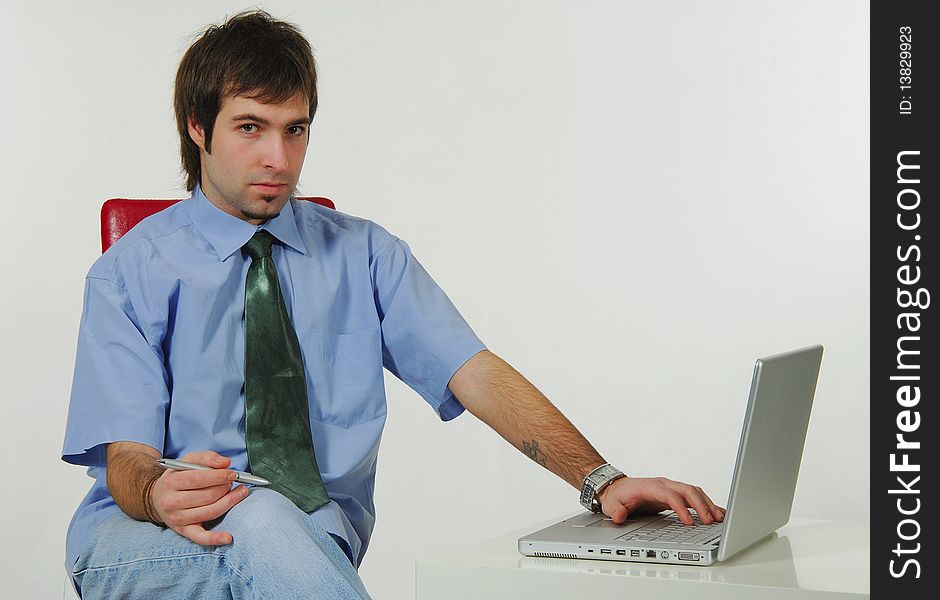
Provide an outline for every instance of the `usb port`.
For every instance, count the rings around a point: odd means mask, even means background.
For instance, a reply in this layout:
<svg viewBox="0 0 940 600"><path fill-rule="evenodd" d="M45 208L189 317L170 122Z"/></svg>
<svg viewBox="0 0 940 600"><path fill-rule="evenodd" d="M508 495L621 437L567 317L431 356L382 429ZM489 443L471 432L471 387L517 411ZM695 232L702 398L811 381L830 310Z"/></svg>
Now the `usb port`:
<svg viewBox="0 0 940 600"><path fill-rule="evenodd" d="M630 552L631 557L639 557L640 555L640 551L638 550L631 550Z"/></svg>
<svg viewBox="0 0 940 600"><path fill-rule="evenodd" d="M619 549L615 551L618 556L624 556L626 555L626 551L621 549Z"/></svg>
<svg viewBox="0 0 940 600"><path fill-rule="evenodd" d="M700 557L699 553L681 552L678 555L679 560L692 561L699 561Z"/></svg>
<svg viewBox="0 0 940 600"><path fill-rule="evenodd" d="M656 551L654 550L647 550L646 553L646 557L649 558L656 558Z"/></svg>
<svg viewBox="0 0 940 600"><path fill-rule="evenodd" d="M600 550L601 554L611 554L611 549L602 549Z"/></svg>

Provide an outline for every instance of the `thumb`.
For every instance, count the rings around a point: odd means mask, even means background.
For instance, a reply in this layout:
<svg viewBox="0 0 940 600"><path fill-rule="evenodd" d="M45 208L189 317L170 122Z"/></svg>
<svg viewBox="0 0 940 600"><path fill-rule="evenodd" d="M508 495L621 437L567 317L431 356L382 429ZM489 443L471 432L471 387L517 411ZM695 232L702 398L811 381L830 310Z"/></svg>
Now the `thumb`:
<svg viewBox="0 0 940 600"><path fill-rule="evenodd" d="M627 492L626 487L629 487L628 477L621 477L601 490L598 499L600 501L603 512L612 519L615 524L622 524L627 520L630 510L626 505L632 495Z"/></svg>
<svg viewBox="0 0 940 600"><path fill-rule="evenodd" d="M601 507L604 513L612 519L614 523L621 524L625 522L629 513L628 509L618 497L613 494L608 493L601 501Z"/></svg>
<svg viewBox="0 0 940 600"><path fill-rule="evenodd" d="M610 516L614 523L620 524L624 523L627 519L629 512L625 506L615 501L608 515Z"/></svg>

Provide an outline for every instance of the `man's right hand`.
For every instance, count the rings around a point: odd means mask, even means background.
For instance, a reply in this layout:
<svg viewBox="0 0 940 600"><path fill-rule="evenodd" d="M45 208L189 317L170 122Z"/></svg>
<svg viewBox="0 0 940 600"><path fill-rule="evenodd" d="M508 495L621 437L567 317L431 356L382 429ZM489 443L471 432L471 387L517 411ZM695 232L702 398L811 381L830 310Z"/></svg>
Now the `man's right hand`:
<svg viewBox="0 0 940 600"><path fill-rule="evenodd" d="M212 451L194 452L181 457L182 460L207 466L213 469L184 471L164 470L156 461L162 454L150 445L127 441L115 441L107 446L107 485L113 499L129 517L143 521L159 521L181 535L200 545L226 545L232 543L232 534L222 531L207 531L202 523L220 517L249 494L245 486L230 488L236 472L228 470L231 460Z"/></svg>
<svg viewBox="0 0 940 600"><path fill-rule="evenodd" d="M207 531L202 523L221 517L236 504L248 496L248 488L242 485L230 487L236 476L234 471L228 470L231 460L212 451L186 453L180 460L210 467L214 470L197 470L177 471L168 469L151 485L149 501L157 517L170 529L200 545L226 545L232 543L233 537L228 531Z"/></svg>

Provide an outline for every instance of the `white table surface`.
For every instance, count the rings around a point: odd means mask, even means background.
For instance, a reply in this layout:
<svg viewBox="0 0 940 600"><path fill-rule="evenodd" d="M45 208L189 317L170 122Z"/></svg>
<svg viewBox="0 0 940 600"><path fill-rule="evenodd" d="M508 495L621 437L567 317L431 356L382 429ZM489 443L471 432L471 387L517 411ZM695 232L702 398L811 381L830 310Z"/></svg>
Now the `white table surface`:
<svg viewBox="0 0 940 600"><path fill-rule="evenodd" d="M599 600L610 598L684 598L732 600L738 598L816 598L837 599L869 597L869 523L794 519L771 537L733 557L729 561L711 566L655 565L640 563L525 557L517 551L517 538L557 522L561 518L530 526L507 534L432 557L421 557L416 564L416 600L508 599L517 600L528 598L573 600L580 598Z"/></svg>

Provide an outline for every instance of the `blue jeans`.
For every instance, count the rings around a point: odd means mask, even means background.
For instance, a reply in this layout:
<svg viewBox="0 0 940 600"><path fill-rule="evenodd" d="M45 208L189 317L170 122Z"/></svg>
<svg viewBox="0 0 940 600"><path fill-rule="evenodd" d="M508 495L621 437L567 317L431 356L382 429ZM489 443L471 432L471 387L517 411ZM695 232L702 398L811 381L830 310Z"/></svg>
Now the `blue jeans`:
<svg viewBox="0 0 940 600"><path fill-rule="evenodd" d="M369 599L360 577L335 539L283 495L267 489L254 488L248 496L217 521L205 527L231 532L234 542L225 546L201 546L168 529L132 519L122 512L103 521L74 565L72 574L84 599L112 598L199 599L298 598Z"/></svg>

